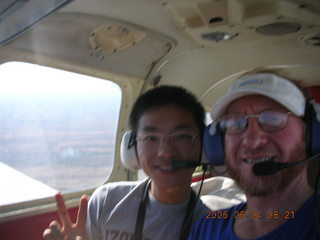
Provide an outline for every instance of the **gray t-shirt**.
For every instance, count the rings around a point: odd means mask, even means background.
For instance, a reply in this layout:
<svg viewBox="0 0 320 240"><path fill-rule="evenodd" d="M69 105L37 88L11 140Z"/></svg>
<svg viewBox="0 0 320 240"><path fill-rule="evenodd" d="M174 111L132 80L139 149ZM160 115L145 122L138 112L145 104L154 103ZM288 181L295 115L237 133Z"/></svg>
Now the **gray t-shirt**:
<svg viewBox="0 0 320 240"><path fill-rule="evenodd" d="M89 239L96 240L131 240L134 234L138 210L143 194L144 187L147 180L137 182L121 182L109 183L97 188L90 199L88 211L87 228ZM144 240L175 240L179 239L181 227L184 219L188 201L177 204L165 204L158 202L149 192L149 201L147 206L143 232ZM205 215L209 209L199 201L195 210L193 218L193 222Z"/></svg>

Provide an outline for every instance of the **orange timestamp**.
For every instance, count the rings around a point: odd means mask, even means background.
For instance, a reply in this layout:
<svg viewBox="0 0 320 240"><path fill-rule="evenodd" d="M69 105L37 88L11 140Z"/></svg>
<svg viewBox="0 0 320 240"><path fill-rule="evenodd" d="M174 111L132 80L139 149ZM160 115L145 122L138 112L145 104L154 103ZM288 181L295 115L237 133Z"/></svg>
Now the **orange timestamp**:
<svg viewBox="0 0 320 240"><path fill-rule="evenodd" d="M275 210L271 211L268 211L267 214L267 218L272 219L277 219L282 218L287 219L291 219L295 218L295 211L291 210L292 211L288 210L283 210L281 211Z"/></svg>
<svg viewBox="0 0 320 240"><path fill-rule="evenodd" d="M274 219L282 219L280 218L287 219L291 219L295 218L295 211L289 210L284 210L280 211L276 210L270 210L266 212L262 213L261 211L237 211L231 212L219 210L215 211L205 211L207 212L206 217L206 219L224 219L233 218L237 219L248 218L248 217L257 219L261 218Z"/></svg>
<svg viewBox="0 0 320 240"><path fill-rule="evenodd" d="M219 210L215 211L205 211L207 212L206 219L225 219L229 218L229 214L231 214L227 211L222 211Z"/></svg>

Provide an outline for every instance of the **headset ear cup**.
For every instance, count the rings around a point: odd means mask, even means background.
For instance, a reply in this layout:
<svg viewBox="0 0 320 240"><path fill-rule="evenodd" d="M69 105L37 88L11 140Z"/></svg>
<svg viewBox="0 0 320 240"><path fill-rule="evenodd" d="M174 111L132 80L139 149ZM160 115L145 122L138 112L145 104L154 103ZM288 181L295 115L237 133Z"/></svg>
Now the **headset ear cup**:
<svg viewBox="0 0 320 240"><path fill-rule="evenodd" d="M310 147L310 155L314 155L320 152L320 106L317 102L313 104L311 120L307 127L310 128L309 133L310 137L309 141Z"/></svg>
<svg viewBox="0 0 320 240"><path fill-rule="evenodd" d="M222 132L220 128L216 126L215 133L213 134L210 133L210 129L213 125L211 124L206 127L203 137L203 142L204 150L206 157L210 164L215 165L223 165L225 164L224 157L224 137Z"/></svg>
<svg viewBox="0 0 320 240"><path fill-rule="evenodd" d="M122 138L120 148L120 156L122 164L128 169L134 171L139 170L140 168L139 162L137 158L136 152L134 144L132 144L132 132L133 131L129 130L125 132Z"/></svg>

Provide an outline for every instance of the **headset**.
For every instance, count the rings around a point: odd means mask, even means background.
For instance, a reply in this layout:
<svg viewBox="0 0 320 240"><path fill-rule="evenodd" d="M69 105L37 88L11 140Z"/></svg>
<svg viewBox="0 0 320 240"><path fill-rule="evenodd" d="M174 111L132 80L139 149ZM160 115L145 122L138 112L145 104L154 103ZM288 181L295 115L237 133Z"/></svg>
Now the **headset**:
<svg viewBox="0 0 320 240"><path fill-rule="evenodd" d="M136 171L140 169L141 168L137 157L135 146L135 139L133 139L133 137L132 130L127 130L124 134L121 141L120 150L120 156L122 164L128 169L132 171Z"/></svg>
<svg viewBox="0 0 320 240"><path fill-rule="evenodd" d="M123 135L121 142L120 149L120 156L123 166L132 171L137 171L142 168L141 167L138 159L137 156L135 145L135 139L133 139L133 135L132 130L127 130ZM191 168L202 165L208 165L208 161L205 156L205 155L202 150L199 162L189 162L179 161L172 164L174 164L176 168Z"/></svg>
<svg viewBox="0 0 320 240"><path fill-rule="evenodd" d="M206 127L203 137L204 152L209 163L217 166L225 164L224 141L224 133L219 126L219 123L212 123ZM306 141L307 151L310 156L314 155L320 152L320 105L314 99L307 101L304 120L306 123L307 128L306 135Z"/></svg>

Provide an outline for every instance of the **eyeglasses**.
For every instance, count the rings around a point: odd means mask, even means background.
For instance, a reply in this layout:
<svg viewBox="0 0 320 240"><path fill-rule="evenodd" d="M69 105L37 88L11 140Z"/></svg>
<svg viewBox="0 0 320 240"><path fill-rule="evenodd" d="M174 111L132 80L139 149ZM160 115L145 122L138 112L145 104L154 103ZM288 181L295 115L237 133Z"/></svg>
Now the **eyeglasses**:
<svg viewBox="0 0 320 240"><path fill-rule="evenodd" d="M257 118L259 125L264 131L269 132L274 132L282 130L286 125L288 120L288 116L292 113L288 112L273 111L267 110L269 111L264 111L258 114L247 115L241 114L232 114L224 116L219 122L220 128L224 131L229 134L239 134L243 132L248 126L248 118Z"/></svg>
<svg viewBox="0 0 320 240"><path fill-rule="evenodd" d="M198 136L199 135L188 133L176 133L168 136L164 136L160 134L155 134L151 133L153 134L144 134L136 138L136 141L140 143L142 147L143 147L149 150L154 150L160 147L165 140L169 140L173 147L181 149L187 149L193 146L195 140Z"/></svg>

